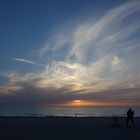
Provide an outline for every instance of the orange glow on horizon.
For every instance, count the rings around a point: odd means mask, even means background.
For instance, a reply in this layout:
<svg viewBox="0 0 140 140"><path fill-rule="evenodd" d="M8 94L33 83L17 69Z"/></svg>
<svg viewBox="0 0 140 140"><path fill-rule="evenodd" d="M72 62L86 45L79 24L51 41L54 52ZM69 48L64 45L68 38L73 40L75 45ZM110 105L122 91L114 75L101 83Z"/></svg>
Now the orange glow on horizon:
<svg viewBox="0 0 140 140"><path fill-rule="evenodd" d="M64 103L52 104L49 106L64 106L69 107L67 106L75 107L86 106L84 107L89 106L126 106L129 104L125 103L118 103L114 102L116 103L108 102L100 102L94 101L82 100L76 99L78 100L74 100Z"/></svg>

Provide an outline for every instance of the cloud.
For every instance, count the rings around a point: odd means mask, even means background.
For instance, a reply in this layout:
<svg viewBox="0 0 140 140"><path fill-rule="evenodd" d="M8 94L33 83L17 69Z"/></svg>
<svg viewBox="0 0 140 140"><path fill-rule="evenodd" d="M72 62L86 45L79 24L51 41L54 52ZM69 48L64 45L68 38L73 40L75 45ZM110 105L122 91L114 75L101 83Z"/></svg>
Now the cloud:
<svg viewBox="0 0 140 140"><path fill-rule="evenodd" d="M48 39L46 43L39 51L40 56L47 60L49 59L49 62L56 61L70 61L77 62L81 64L93 63L93 61L97 61L106 55L110 55L118 56L133 46L138 48L139 43L139 39L137 35L140 31L140 21L138 18L134 18L133 14L138 14L140 10L139 6L140 2L138 1L132 1L124 4L113 9L109 10L96 20L88 19L82 23L82 22L78 25L74 25L66 30L58 29L58 32L54 34Z"/></svg>
<svg viewBox="0 0 140 140"><path fill-rule="evenodd" d="M15 61L26 63L35 65L43 67L45 67L45 65L43 64L38 63L34 61L29 60L20 58L13 58L14 62Z"/></svg>
<svg viewBox="0 0 140 140"><path fill-rule="evenodd" d="M119 43L121 43L127 38L138 30L140 29L140 21L134 21L133 23L129 22L124 25L125 26L120 25L124 22L125 18L130 17L132 18L131 14L136 12L140 11L140 9L138 7L140 4L139 2L130 2L108 12L100 19L96 21L88 21L78 27L74 32L71 39L71 50L69 54L71 58L72 55L73 56L79 61L81 62L89 57L87 57L88 54L92 55L89 51L93 51L93 54L94 56L97 52L99 56L100 55L107 55L105 54L111 51L108 49L114 49L115 46ZM90 59L86 60L89 61L89 60Z"/></svg>
<svg viewBox="0 0 140 140"><path fill-rule="evenodd" d="M122 61L119 57L115 56L112 61L111 64L111 70L114 71L118 71L122 69L123 62Z"/></svg>
<svg viewBox="0 0 140 140"><path fill-rule="evenodd" d="M15 93L14 91L10 91L14 93L15 94L4 94L0 96L0 106L7 107L20 106L18 107L25 106L45 106L59 104L64 104L74 100L79 99L87 101L100 102L98 103L104 104L109 103L113 105L122 105L120 104L127 105L139 105L139 99L140 101L139 94L140 90L139 88L127 89L122 89L106 91L103 91L99 93L97 92L89 92L85 94L77 94L77 92L73 92L69 89L71 89L71 86L66 86L62 88L57 89L59 88L50 87L46 89L39 88L32 86L25 86L25 87Z"/></svg>
<svg viewBox="0 0 140 140"><path fill-rule="evenodd" d="M140 19L136 18L140 10L140 1L131 1L103 13L101 17L96 20L90 19L68 28L70 30L63 30L59 29L57 33L53 34L41 48L37 52L36 57L46 62L46 65L29 60L20 58L14 58L15 61L36 65L43 69L38 72L22 74L19 72L10 72L2 75L9 80L5 86L0 86L1 92L0 101L7 103L6 99L12 104L39 104L44 105L61 103L76 99L88 100L92 100L100 102L122 102L135 104L135 100L138 105L140 82L140 65L139 58L140 54L139 47ZM10 95L5 92L11 93Z"/></svg>
<svg viewBox="0 0 140 140"><path fill-rule="evenodd" d="M54 58L56 54L54 56L53 53L53 52L57 52L58 50L58 52L67 46L69 42L69 36L70 32L69 34L65 34L65 33L60 32L56 34L49 38L43 46L38 52L38 53L41 58L46 57L44 58L49 57L51 57L49 53L51 53L51 56L52 54Z"/></svg>
<svg viewBox="0 0 140 140"><path fill-rule="evenodd" d="M76 99L86 100L103 103L104 104L108 103L116 105L120 103L126 105L130 104L133 105L139 105L139 98L140 77L136 76L135 78L134 76L123 79L115 79L117 80L111 79L113 80L97 79L95 81L94 72L92 77L84 72L86 68L78 64L58 63L55 71L51 73L52 72L45 71L39 74L35 73L33 74L27 73L29 74L20 74L12 72L5 74L9 80L9 84L4 86L0 86L0 106L12 106L16 105L21 106L31 106L35 105L40 106L45 106L53 104L53 105L58 104L63 104ZM94 68L92 66L89 69L89 72L93 72L90 70ZM64 72L64 69L61 67L66 67ZM96 67L100 64L96 64ZM90 76L91 80L88 80ZM71 77L71 73L73 77Z"/></svg>

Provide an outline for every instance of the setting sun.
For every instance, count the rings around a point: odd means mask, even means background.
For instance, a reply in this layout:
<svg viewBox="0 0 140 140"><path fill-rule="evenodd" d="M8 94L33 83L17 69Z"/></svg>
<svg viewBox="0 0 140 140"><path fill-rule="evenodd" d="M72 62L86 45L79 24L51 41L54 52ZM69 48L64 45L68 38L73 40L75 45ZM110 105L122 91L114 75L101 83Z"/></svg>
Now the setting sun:
<svg viewBox="0 0 140 140"><path fill-rule="evenodd" d="M81 107L96 106L128 106L128 104L123 102L99 102L95 101L85 100L75 99L77 100L73 100L65 103L56 104L52 104L49 106L64 106L69 107L67 106L76 107Z"/></svg>
<svg viewBox="0 0 140 140"><path fill-rule="evenodd" d="M83 100L74 100L69 103L70 104L72 105L70 106L82 106L83 104Z"/></svg>
<svg viewBox="0 0 140 140"><path fill-rule="evenodd" d="M86 100L82 100L76 99L77 100L73 100L66 103L59 104L55 104L52 106L74 106L72 107L81 106L99 106L103 105L99 102L90 101Z"/></svg>
<svg viewBox="0 0 140 140"><path fill-rule="evenodd" d="M100 103L92 101L84 100L74 100L70 102L65 104L65 106L95 106L100 104Z"/></svg>

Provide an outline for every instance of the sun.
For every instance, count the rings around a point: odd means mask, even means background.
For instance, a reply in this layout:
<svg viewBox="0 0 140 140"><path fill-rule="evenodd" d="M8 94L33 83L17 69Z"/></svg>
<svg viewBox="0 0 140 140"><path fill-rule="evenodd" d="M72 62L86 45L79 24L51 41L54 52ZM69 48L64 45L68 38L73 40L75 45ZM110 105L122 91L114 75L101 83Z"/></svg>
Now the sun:
<svg viewBox="0 0 140 140"><path fill-rule="evenodd" d="M84 101L77 99L72 101L71 100L71 105L74 106L82 106L82 102Z"/></svg>
<svg viewBox="0 0 140 140"><path fill-rule="evenodd" d="M95 101L86 100L74 99L76 100L72 100L64 103L56 104L51 104L51 106L61 106L70 107L68 106L73 107L82 107L97 106L114 106L127 105L125 104L116 103L112 104L114 103L105 102L101 102Z"/></svg>
<svg viewBox="0 0 140 140"><path fill-rule="evenodd" d="M72 102L79 103L82 101L80 100L75 100Z"/></svg>

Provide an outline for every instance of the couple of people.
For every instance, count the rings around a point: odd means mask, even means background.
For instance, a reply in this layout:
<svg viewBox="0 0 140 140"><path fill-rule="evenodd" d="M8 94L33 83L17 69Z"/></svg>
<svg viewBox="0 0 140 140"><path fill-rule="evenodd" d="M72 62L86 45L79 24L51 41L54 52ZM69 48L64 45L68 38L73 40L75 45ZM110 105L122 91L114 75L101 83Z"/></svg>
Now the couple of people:
<svg viewBox="0 0 140 140"><path fill-rule="evenodd" d="M134 126L134 119L133 121L134 114L134 110L133 110L130 108L127 112L127 127L130 121Z"/></svg>
<svg viewBox="0 0 140 140"><path fill-rule="evenodd" d="M126 125L128 126L131 121L131 125L132 123L134 127L135 124L134 123L133 117L134 119L134 110L133 110L130 108L127 112L127 116ZM116 126L114 127L119 126L118 120L117 117L114 117L114 121L113 126Z"/></svg>

